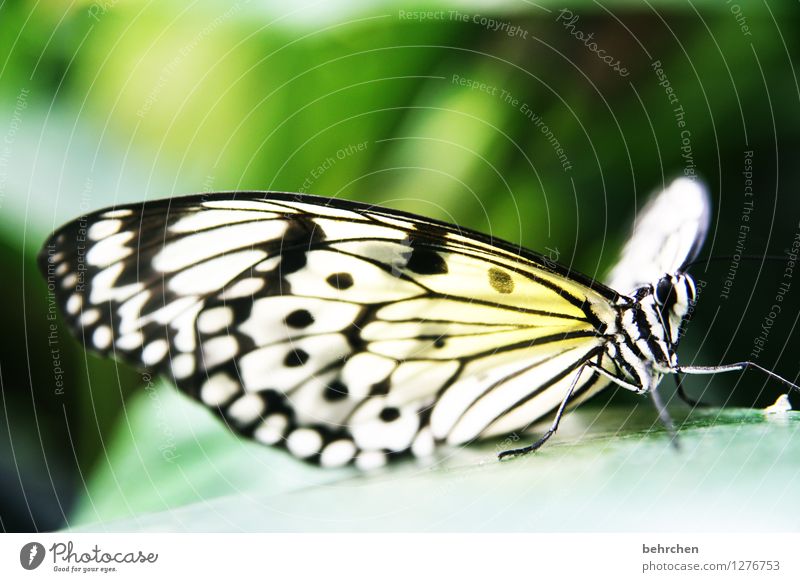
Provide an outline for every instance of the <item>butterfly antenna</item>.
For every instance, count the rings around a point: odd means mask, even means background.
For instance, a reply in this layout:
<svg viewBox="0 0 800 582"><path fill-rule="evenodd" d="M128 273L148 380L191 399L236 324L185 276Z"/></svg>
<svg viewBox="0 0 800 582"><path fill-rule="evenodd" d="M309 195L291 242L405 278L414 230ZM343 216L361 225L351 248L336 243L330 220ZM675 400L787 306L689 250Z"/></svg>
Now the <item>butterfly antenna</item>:
<svg viewBox="0 0 800 582"><path fill-rule="evenodd" d="M693 398L689 397L684 388L683 382L684 378L684 374L680 373L671 374L676 384L676 392L679 398L685 403L693 408L706 408L712 406L700 400L694 400Z"/></svg>
<svg viewBox="0 0 800 582"><path fill-rule="evenodd" d="M746 361L729 364L716 366L679 366L672 370L674 373L699 374L713 374L732 371L744 371L751 368L761 372L790 390L800 393L800 386L765 368L751 361Z"/></svg>
<svg viewBox="0 0 800 582"><path fill-rule="evenodd" d="M676 450L680 449L677 432L675 426L661 397L661 396L655 387L650 392L651 398L658 413L659 419L669 434L671 443Z"/></svg>

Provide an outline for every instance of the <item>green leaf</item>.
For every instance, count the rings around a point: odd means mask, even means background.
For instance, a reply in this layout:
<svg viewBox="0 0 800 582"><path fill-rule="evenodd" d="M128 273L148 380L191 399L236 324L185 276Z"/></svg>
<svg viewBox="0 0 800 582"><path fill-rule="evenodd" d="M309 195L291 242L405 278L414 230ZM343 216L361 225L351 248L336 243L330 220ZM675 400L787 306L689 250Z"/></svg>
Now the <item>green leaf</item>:
<svg viewBox="0 0 800 582"><path fill-rule="evenodd" d="M280 451L235 438L202 408L160 383L130 401L126 417L109 444L106 458L91 479L71 525L77 529L96 530L123 531L535 531L794 530L800 525L796 511L791 511L800 441L792 438L800 428L800 413L767 414L760 410L738 409L696 412L682 422L679 451L673 447L646 400L630 409L583 407L567 416L557 436L538 453L499 463L495 453L516 444L510 441L484 443L446 452L444 458L426 464L409 458L367 475L350 469L334 471L313 468Z"/></svg>

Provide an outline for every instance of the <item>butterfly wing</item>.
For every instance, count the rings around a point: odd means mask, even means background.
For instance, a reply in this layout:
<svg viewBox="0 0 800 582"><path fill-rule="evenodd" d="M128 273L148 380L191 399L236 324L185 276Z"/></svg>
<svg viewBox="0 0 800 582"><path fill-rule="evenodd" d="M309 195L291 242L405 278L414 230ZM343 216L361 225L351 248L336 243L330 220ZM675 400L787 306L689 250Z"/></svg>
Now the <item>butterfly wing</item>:
<svg viewBox="0 0 800 582"><path fill-rule="evenodd" d="M607 280L609 286L616 290L627 294L640 287L658 281L662 276L679 272L684 265L696 257L704 241L710 222L710 198L704 185L699 181L686 178L677 178L665 189L652 198L641 211L635 222L632 236L624 247L620 260L612 270Z"/></svg>
<svg viewBox="0 0 800 582"><path fill-rule="evenodd" d="M382 463L388 454L409 451L426 456L441 441L454 444L522 429L557 408L580 365L599 354L601 321L614 316L609 305L618 297L610 289L513 245L430 219L355 203L287 193L241 193L195 196L103 210L74 221L53 234L40 255L41 270L54 284L67 321L78 338L96 352L157 370L174 379L178 387L218 413L234 429L267 444L284 445L296 456L334 467L355 460L363 467ZM606 383L590 372L583 372L574 394L579 398Z"/></svg>

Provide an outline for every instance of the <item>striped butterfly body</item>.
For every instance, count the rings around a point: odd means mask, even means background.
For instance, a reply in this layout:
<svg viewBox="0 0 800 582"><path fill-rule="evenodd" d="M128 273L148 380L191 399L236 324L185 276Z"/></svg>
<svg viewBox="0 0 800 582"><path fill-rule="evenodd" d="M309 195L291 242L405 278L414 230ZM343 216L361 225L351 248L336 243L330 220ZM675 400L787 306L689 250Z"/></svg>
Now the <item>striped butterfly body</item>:
<svg viewBox="0 0 800 582"><path fill-rule="evenodd" d="M427 457L441 443L453 445L527 429L533 423L557 411L553 432L566 406L586 399L611 382L639 392L652 392L663 374L677 369L675 351L681 324L694 297L694 284L680 268L698 252L708 224L708 199L701 185L679 179L645 209L608 287L514 245L433 220L368 205L290 193L222 193L143 203L103 210L69 223L53 234L39 256L42 272L55 278L64 315L76 336L91 350L158 371L173 380L180 389L220 415L231 428L262 443L286 447L294 456L330 467L353 463L363 468L381 465L390 456L408 452Z"/></svg>

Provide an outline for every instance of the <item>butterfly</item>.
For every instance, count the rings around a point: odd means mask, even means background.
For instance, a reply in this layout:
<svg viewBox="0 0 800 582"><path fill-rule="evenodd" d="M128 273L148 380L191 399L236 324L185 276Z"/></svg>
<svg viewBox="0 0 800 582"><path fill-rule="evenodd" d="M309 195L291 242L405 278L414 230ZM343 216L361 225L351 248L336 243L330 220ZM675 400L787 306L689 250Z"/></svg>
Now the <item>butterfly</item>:
<svg viewBox="0 0 800 582"><path fill-rule="evenodd" d="M671 183L644 208L606 285L516 245L446 223L390 209L342 200L282 192L243 192L206 194L114 207L83 216L57 230L43 246L38 262L45 277L54 282L62 313L75 335L92 351L159 372L212 411L235 431L265 444L283 447L296 457L330 468L352 464L367 470L405 453L427 458L440 445L459 445L480 439L522 432L552 415L552 425L533 445L500 453L504 457L536 450L555 432L566 409L588 399L610 383L657 397L656 387L665 373L713 373L755 366L790 386L794 385L750 362L713 367L680 367L676 354L683 323L697 292L684 267L697 256L709 226L710 200L703 184L683 177ZM663 405L656 399L663 420L669 422Z"/></svg>

